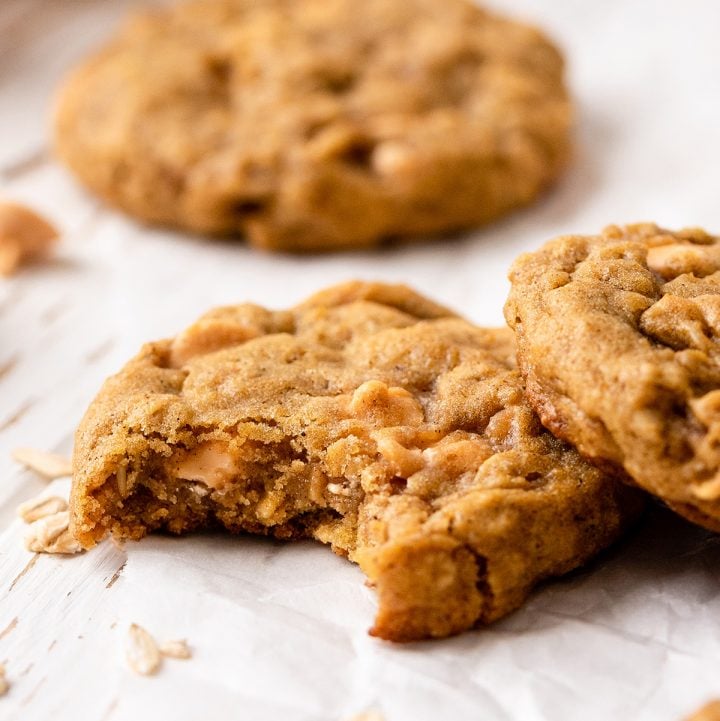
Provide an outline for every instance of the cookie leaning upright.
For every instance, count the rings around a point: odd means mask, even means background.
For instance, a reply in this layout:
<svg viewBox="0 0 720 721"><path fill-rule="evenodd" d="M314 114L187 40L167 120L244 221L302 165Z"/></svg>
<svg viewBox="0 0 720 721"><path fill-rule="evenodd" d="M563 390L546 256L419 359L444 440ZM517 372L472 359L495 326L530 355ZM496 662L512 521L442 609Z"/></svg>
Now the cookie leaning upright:
<svg viewBox="0 0 720 721"><path fill-rule="evenodd" d="M671 232L650 224L608 228L598 236L563 236L516 260L509 274L513 286L505 309L507 322L516 330L519 363L526 378L528 397L546 426L558 436L575 444L581 453L607 467L618 467L685 517L720 532L720 278L720 239L697 229Z"/></svg>
<svg viewBox="0 0 720 721"><path fill-rule="evenodd" d="M438 233L476 226L532 201L563 169L569 153L570 106L563 80L563 58L538 30L491 14L462 0L197 0L142 16L127 25L113 41L70 76L62 90L56 118L56 144L59 155L87 186L111 203L144 220L206 233L245 234L253 245L276 250L325 250L376 245L385 238Z"/></svg>
<svg viewBox="0 0 720 721"><path fill-rule="evenodd" d="M502 617L519 606L540 579L559 575L579 566L616 539L641 510L641 493L602 473L545 430L525 401L509 329L481 329L404 287L352 282L320 293L288 311L269 311L249 304L213 310L174 339L148 344L119 374L108 380L86 413L76 437L71 505L74 535L87 547L109 534L137 539L159 528L177 533L211 525L286 539L310 537L325 543L358 563L378 592L378 611L372 634L396 641L445 636Z"/></svg>

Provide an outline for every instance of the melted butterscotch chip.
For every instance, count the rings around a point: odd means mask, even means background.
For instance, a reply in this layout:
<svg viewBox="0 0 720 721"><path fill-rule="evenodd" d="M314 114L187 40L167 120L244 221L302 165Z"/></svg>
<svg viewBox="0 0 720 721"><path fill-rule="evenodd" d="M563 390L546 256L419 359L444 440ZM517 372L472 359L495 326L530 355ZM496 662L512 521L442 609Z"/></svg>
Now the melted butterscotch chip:
<svg viewBox="0 0 720 721"><path fill-rule="evenodd" d="M560 53L538 30L487 11L463 0L194 0L133 18L107 47L84 63L68 80L61 93L56 126L57 151L84 183L110 202L143 220L209 233L245 235L253 245L268 249L298 251L374 246L391 238L425 236L479 225L533 201L565 168L570 152L571 111Z"/></svg>
<svg viewBox="0 0 720 721"><path fill-rule="evenodd" d="M621 228L613 226L596 236L569 236L558 238L536 252L519 257L511 269L512 291L506 307L506 318L517 334L519 363L526 376L528 397L546 425L557 435L575 444L583 455L619 469L688 518L711 529L720 530L720 239L697 229L672 232L648 223Z"/></svg>
<svg viewBox="0 0 720 721"><path fill-rule="evenodd" d="M568 572L615 539L640 508L640 495L584 462L576 452L544 430L525 400L508 329L480 329L403 286L351 283L326 290L286 312L269 312L250 305L213 311L174 339L150 344L116 376L108 380L88 411L77 433L71 501L74 534L88 547L108 534L137 539L159 528L177 533L208 526L275 536L282 539L313 537L360 564L378 594L379 608L372 634L397 641L444 636L499 618L519 606L539 579Z"/></svg>

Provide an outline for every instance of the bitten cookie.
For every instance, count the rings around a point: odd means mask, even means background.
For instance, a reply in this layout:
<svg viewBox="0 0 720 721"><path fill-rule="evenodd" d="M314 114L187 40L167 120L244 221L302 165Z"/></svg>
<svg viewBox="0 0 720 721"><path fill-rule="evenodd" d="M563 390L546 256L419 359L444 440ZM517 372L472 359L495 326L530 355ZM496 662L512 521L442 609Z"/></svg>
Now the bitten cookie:
<svg viewBox="0 0 720 721"><path fill-rule="evenodd" d="M608 468L623 469L629 477L689 519L720 532L720 252L720 239L696 229L673 232L648 224L606 228L599 236L563 236L516 260L509 274L513 286L506 307L506 318L517 334L519 364L526 378L528 398L546 426L557 436L574 443L581 453Z"/></svg>
<svg viewBox="0 0 720 721"><path fill-rule="evenodd" d="M60 95L56 121L56 151L85 184L112 204L146 221L212 234L245 234L252 245L273 250L304 251L372 246L388 238L434 234L482 224L533 200L559 173L568 160L570 111L560 54L536 29L502 18L460 0L197 0L135 18L112 42L69 77Z"/></svg>
<svg viewBox="0 0 720 721"><path fill-rule="evenodd" d="M147 345L119 374L108 380L87 413L76 435L71 506L73 534L88 547L108 534L136 539L158 528L177 533L211 525L286 539L313 537L358 563L377 590L379 606L372 634L397 641L446 636L497 619L517 608L540 579L565 573L583 563L612 542L639 512L642 495L582 460L575 451L545 431L524 397L509 329L482 330L402 286L350 283L321 292L288 312L272 312L250 304L212 310L176 338Z"/></svg>

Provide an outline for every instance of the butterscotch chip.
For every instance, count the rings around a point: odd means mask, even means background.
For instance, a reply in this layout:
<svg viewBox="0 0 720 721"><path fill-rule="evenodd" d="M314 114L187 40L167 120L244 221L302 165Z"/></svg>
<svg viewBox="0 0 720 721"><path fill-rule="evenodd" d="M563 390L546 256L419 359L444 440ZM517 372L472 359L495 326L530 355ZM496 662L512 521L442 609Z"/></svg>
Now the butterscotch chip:
<svg viewBox="0 0 720 721"><path fill-rule="evenodd" d="M720 721L720 700L714 700L709 702L693 714L686 719L686 721Z"/></svg>
<svg viewBox="0 0 720 721"><path fill-rule="evenodd" d="M506 318L517 334L519 363L526 377L528 398L546 426L560 437L574 443L583 454L610 468L618 469L692 521L720 532L720 273L720 239L696 229L673 232L646 223L622 228L612 226L596 236L567 236L556 239L534 253L521 256L511 269L512 290L506 308Z"/></svg>
<svg viewBox="0 0 720 721"><path fill-rule="evenodd" d="M20 447L13 450L11 454L14 460L47 479L51 480L72 475L72 468L71 461L67 458L61 455L31 448Z"/></svg>
<svg viewBox="0 0 720 721"><path fill-rule="evenodd" d="M108 534L135 539L160 528L177 533L219 523L232 532L248 531L284 539L314 537L359 564L377 590L379 606L372 634L399 641L448 635L499 618L519 606L539 579L568 572L611 543L638 513L641 495L583 461L573 450L544 430L524 399L522 384L514 363L511 331L480 329L403 286L350 283L321 292L288 311L272 312L248 304L211 312L176 339L149 344L118 375L109 379L87 412L76 435L71 503L74 533L88 547ZM193 327L208 342L207 331L216 316L258 331L246 342L223 330L226 345L207 343L208 351L178 356L175 346L192 347Z"/></svg>
<svg viewBox="0 0 720 721"><path fill-rule="evenodd" d="M269 249L299 251L371 246L388 238L434 234L482 224L531 201L564 169L569 153L570 104L563 80L563 58L537 29L492 14L464 0L196 0L134 18L109 45L79 68L62 88L56 122L56 145L60 155L84 183L111 203L144 220L207 233L246 235L253 245Z"/></svg>
<svg viewBox="0 0 720 721"><path fill-rule="evenodd" d="M58 233L55 227L42 217L28 207L15 203L0 201L0 275L10 276L23 264L39 260L47 256L50 252L58 237Z"/></svg>

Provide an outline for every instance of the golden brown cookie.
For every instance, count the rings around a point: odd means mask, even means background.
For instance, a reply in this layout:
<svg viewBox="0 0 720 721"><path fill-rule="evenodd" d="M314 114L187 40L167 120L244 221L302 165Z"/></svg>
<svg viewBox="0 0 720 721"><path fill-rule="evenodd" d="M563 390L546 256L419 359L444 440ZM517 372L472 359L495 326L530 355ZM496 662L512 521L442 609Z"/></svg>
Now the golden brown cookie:
<svg viewBox="0 0 720 721"><path fill-rule="evenodd" d="M56 145L60 156L88 186L111 203L144 220L206 233L245 234L253 245L269 249L297 251L372 246L387 238L431 234L476 226L532 201L560 172L568 159L570 111L560 54L536 29L494 15L462 0L197 0L135 18L106 48L87 61L68 80L61 93L56 122Z"/></svg>
<svg viewBox="0 0 720 721"><path fill-rule="evenodd" d="M720 721L720 700L714 700L707 703L690 716L685 719L685 721Z"/></svg>
<svg viewBox="0 0 720 721"><path fill-rule="evenodd" d="M544 429L525 401L509 329L480 329L403 286L351 283L323 291L287 312L272 312L250 304L213 310L174 339L150 344L117 375L107 381L77 430L71 508L74 534L89 547L109 533L136 539L157 528L179 533L212 525L287 539L312 537L357 561L378 591L379 608L372 634L396 641L445 636L499 618L519 606L538 580L570 571L613 541L639 511L641 494L601 472Z"/></svg>
<svg viewBox="0 0 720 721"><path fill-rule="evenodd" d="M623 469L636 483L655 494L688 519L720 532L720 271L720 239L695 228L674 233L650 224L606 228L599 236L563 236L516 260L509 275L513 286L506 308L506 320L516 330L519 363L526 378L528 397L545 425L556 435L576 445L582 454L607 467Z"/></svg>

